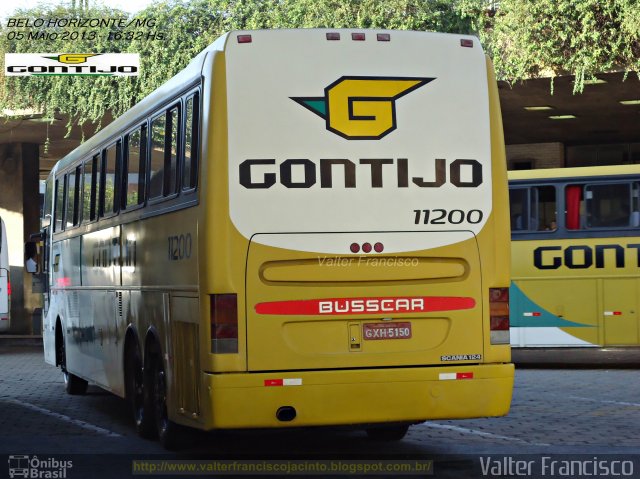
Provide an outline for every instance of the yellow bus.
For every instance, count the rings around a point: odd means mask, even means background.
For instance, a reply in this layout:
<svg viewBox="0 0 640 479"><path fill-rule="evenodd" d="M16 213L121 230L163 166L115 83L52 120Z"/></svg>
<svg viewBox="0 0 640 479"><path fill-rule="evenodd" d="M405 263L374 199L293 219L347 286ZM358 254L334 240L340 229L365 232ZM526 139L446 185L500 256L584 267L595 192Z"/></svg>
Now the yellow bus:
<svg viewBox="0 0 640 479"><path fill-rule="evenodd" d="M639 293L640 289L640 165L609 166L519 171L509 172L512 238L512 284L510 292L511 342L513 348L584 348L576 351L577 355L588 352L585 348L640 347Z"/></svg>
<svg viewBox="0 0 640 479"><path fill-rule="evenodd" d="M175 446L180 425L201 429L268 428L326 425L360 425L375 439L402 439L410 425L431 419L501 416L509 411L513 381L508 329L509 243L508 191L499 100L492 67L475 37L418 32L321 29L233 32L219 38L173 78L59 162L48 177L43 234L50 288L45 303L44 345L46 361L62 367L69 393L84 393L88 381L129 400L138 431L145 436L157 435L166 447Z"/></svg>

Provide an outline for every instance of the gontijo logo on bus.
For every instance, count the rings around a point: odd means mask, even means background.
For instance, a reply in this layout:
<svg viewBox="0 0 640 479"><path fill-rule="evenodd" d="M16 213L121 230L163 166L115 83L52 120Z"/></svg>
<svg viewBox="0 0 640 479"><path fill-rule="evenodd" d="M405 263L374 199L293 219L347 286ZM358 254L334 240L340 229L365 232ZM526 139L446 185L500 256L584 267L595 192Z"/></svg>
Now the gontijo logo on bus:
<svg viewBox="0 0 640 479"><path fill-rule="evenodd" d="M94 76L138 76L140 67L139 54L129 53L115 53L97 54L89 53L33 54L5 53L5 76L50 76L71 75Z"/></svg>
<svg viewBox="0 0 640 479"><path fill-rule="evenodd" d="M296 102L326 120L326 129L347 139L353 140L380 139L396 129L396 100L430 82L436 78L378 77L367 77L343 76L324 89L325 97L290 97Z"/></svg>

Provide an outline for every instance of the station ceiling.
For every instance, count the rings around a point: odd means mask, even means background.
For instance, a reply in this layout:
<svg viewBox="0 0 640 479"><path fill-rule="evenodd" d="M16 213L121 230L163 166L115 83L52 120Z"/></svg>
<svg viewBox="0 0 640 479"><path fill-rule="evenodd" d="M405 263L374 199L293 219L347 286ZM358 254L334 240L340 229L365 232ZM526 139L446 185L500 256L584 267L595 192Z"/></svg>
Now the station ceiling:
<svg viewBox="0 0 640 479"><path fill-rule="evenodd" d="M506 145L547 142L560 142L567 145L640 142L640 104L622 104L621 101L640 100L640 81L636 74L611 73L598 75L600 83L586 85L582 94L573 94L573 77L556 77L551 88L551 79L533 79L511 85L505 82L499 82L499 88ZM60 115L51 123L45 122L37 115L26 115L19 117L0 118L0 143L40 143L40 174L43 179L56 162L81 143L83 132L76 124L67 135L67 118ZM89 138L95 131L95 125L84 124L84 137ZM576 118L554 120L549 117L571 115ZM550 107L543 110L529 110L524 107ZM102 121L104 127L112 120L109 116Z"/></svg>
<svg viewBox="0 0 640 479"><path fill-rule="evenodd" d="M566 76L554 78L552 95L551 79L537 79L524 81L511 86L505 82L499 82L499 88L506 144L517 144L551 142L560 142L566 145L612 143L627 143L640 142L640 81L637 74L631 73L627 77L622 73L598 74L599 83L585 85L583 93L573 94L573 77ZM550 116L572 115L576 118L551 120ZM552 107L548 110L528 110L524 107L545 107ZM638 100L638 104L622 104L620 101Z"/></svg>

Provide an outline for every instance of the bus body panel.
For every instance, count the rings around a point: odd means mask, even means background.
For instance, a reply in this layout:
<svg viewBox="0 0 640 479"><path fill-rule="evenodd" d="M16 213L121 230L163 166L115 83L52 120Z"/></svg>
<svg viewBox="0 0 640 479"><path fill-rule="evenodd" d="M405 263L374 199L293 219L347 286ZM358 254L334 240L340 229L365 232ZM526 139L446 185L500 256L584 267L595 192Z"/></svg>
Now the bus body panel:
<svg viewBox="0 0 640 479"><path fill-rule="evenodd" d="M350 254L349 245L328 236L321 241L299 243L295 236L267 235L289 233L393 231L424 231L424 235L400 236L383 250L387 253L419 251L458 241L454 232L447 238L447 232L468 230L476 234L485 226L492 209L491 149L486 59L476 38L471 48L461 46L461 36L394 31L389 42L376 41L375 36L363 42L352 41L348 31L342 31L340 41L328 41L323 31L280 30L268 32L251 32L252 43L240 44L231 37L225 47L228 107L229 217L242 236L280 248L327 254ZM427 231L442 233L430 236ZM450 112L465 111L458 116Z"/></svg>
<svg viewBox="0 0 640 479"><path fill-rule="evenodd" d="M399 368L280 373L275 372L250 374L205 375L205 383L216 393L210 403L213 409L213 421L206 424L206 428L239 428L366 424L392 422L422 422L426 419L456 419L506 415L509 409L513 387L514 368L512 364L462 365L455 367ZM276 411L283 406L294 407L297 413L294 422L281 422L276 419ZM240 414L229 415L228 410L238 410Z"/></svg>
<svg viewBox="0 0 640 479"><path fill-rule="evenodd" d="M459 232L460 241L450 246L398 255L352 256L322 256L273 248L260 244L260 235L256 235L250 246L247 265L247 330L249 370L323 369L331 368L442 364L443 358L466 355L466 362L479 362L482 357L482 297L478 246L471 232ZM368 237L393 247L395 239L412 241L411 237L426 233L316 233L311 240L339 243L363 242ZM310 234L293 235L297 244L305 244Z"/></svg>

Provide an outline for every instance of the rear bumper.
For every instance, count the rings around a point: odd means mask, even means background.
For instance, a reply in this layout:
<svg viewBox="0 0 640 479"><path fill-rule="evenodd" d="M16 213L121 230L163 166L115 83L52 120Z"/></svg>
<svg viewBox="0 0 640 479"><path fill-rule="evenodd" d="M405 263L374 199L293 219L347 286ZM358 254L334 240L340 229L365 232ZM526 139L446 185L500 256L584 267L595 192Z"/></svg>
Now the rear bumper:
<svg viewBox="0 0 640 479"><path fill-rule="evenodd" d="M431 419L456 419L507 415L511 403L514 375L514 364L433 367L261 373L227 374L204 374L208 389L211 415L206 422L205 429L260 428L381 423L388 422L420 422ZM297 414L294 420L285 423L276 419L276 411L283 406L294 407ZM451 379L458 373L472 373L474 377L465 379Z"/></svg>

